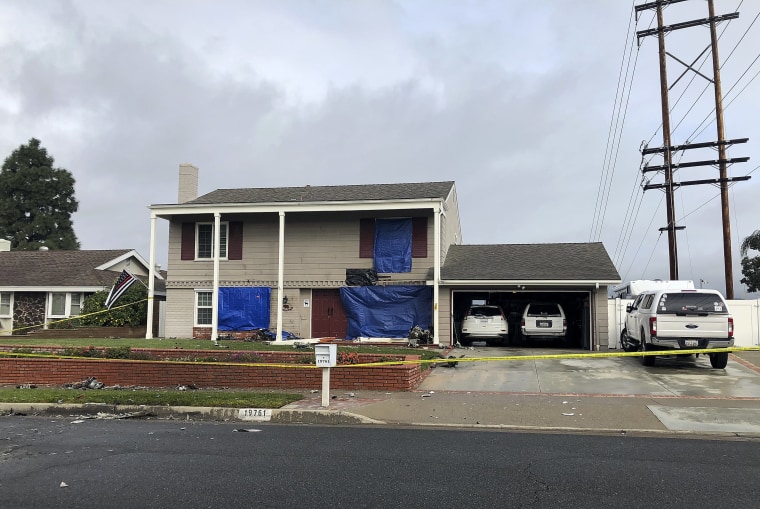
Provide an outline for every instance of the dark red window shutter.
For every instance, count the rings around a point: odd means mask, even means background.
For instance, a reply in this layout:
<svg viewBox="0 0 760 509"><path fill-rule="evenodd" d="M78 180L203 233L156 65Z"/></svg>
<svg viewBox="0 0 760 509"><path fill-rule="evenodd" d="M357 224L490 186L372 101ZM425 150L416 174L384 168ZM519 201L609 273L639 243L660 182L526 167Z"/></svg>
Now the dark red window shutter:
<svg viewBox="0 0 760 509"><path fill-rule="evenodd" d="M412 258L426 258L428 251L428 232L427 217L414 217L412 220Z"/></svg>
<svg viewBox="0 0 760 509"><path fill-rule="evenodd" d="M181 260L195 260L195 223L182 223L181 248Z"/></svg>
<svg viewBox="0 0 760 509"><path fill-rule="evenodd" d="M359 254L360 258L373 258L374 256L375 218L364 218L360 220L360 239Z"/></svg>
<svg viewBox="0 0 760 509"><path fill-rule="evenodd" d="M243 222L229 222L228 244L227 256L229 260L242 260L243 230Z"/></svg>

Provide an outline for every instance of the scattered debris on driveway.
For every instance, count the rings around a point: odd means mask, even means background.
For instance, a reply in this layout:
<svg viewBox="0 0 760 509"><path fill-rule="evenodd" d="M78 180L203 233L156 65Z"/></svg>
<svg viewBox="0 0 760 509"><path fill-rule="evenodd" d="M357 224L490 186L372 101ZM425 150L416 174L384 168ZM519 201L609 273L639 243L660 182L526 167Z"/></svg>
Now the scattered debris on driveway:
<svg viewBox="0 0 760 509"><path fill-rule="evenodd" d="M431 368L435 368L439 366L450 368L455 368L460 363L454 360L451 360L447 362L436 362L431 364ZM458 357L453 355L445 356L439 353L438 357L442 359L460 359L465 357L465 355L461 355Z"/></svg>

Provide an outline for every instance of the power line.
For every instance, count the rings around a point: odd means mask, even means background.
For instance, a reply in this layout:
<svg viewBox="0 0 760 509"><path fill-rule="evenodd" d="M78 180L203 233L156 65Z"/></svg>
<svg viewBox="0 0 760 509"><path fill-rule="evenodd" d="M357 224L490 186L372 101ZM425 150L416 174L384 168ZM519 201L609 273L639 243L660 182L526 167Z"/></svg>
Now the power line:
<svg viewBox="0 0 760 509"><path fill-rule="evenodd" d="M603 160L602 172L600 177L591 229L589 236L589 242L598 239L601 228L600 224L602 220L600 218L602 207L603 193L608 191L609 188L607 183L609 174L607 160L616 136L612 133L617 133L617 123L613 132L613 124L615 124L615 119L619 117L619 113L622 102L623 92L621 92L621 78L623 75L623 68L626 67L626 73L625 77L622 81L624 90L627 82L628 70L630 67L630 56L633 49L633 34L631 27L635 14L632 8L626 33L630 35L630 47L627 60L626 59L626 49L628 46L628 39L629 35L626 35L626 41L624 45L623 50L616 89L616 94L614 102ZM618 99L620 99L620 106L618 106Z"/></svg>

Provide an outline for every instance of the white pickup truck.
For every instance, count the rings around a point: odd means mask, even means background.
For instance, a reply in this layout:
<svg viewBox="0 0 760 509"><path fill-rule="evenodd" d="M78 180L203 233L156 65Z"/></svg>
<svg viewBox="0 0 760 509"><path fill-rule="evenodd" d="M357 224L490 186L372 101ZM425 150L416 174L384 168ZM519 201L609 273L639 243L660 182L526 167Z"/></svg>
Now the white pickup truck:
<svg viewBox="0 0 760 509"><path fill-rule="evenodd" d="M625 326L621 335L621 342L626 351L670 351L682 349L706 349L731 347L734 343L734 328L733 319L722 295L717 290L697 289L687 290L658 290L641 293L627 308ZM712 368L722 369L727 366L728 352L708 353ZM655 355L642 356L643 365L653 366L655 362Z"/></svg>

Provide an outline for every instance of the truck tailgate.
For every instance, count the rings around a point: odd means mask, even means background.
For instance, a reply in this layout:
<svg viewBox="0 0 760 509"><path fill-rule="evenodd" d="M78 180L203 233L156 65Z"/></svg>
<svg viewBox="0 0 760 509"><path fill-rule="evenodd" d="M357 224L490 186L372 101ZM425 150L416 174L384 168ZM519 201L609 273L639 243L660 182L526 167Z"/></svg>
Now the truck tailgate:
<svg viewBox="0 0 760 509"><path fill-rule="evenodd" d="M700 338L719 339L728 338L728 316L724 314L703 316L681 316L666 314L660 314L657 318L657 336L664 338Z"/></svg>

